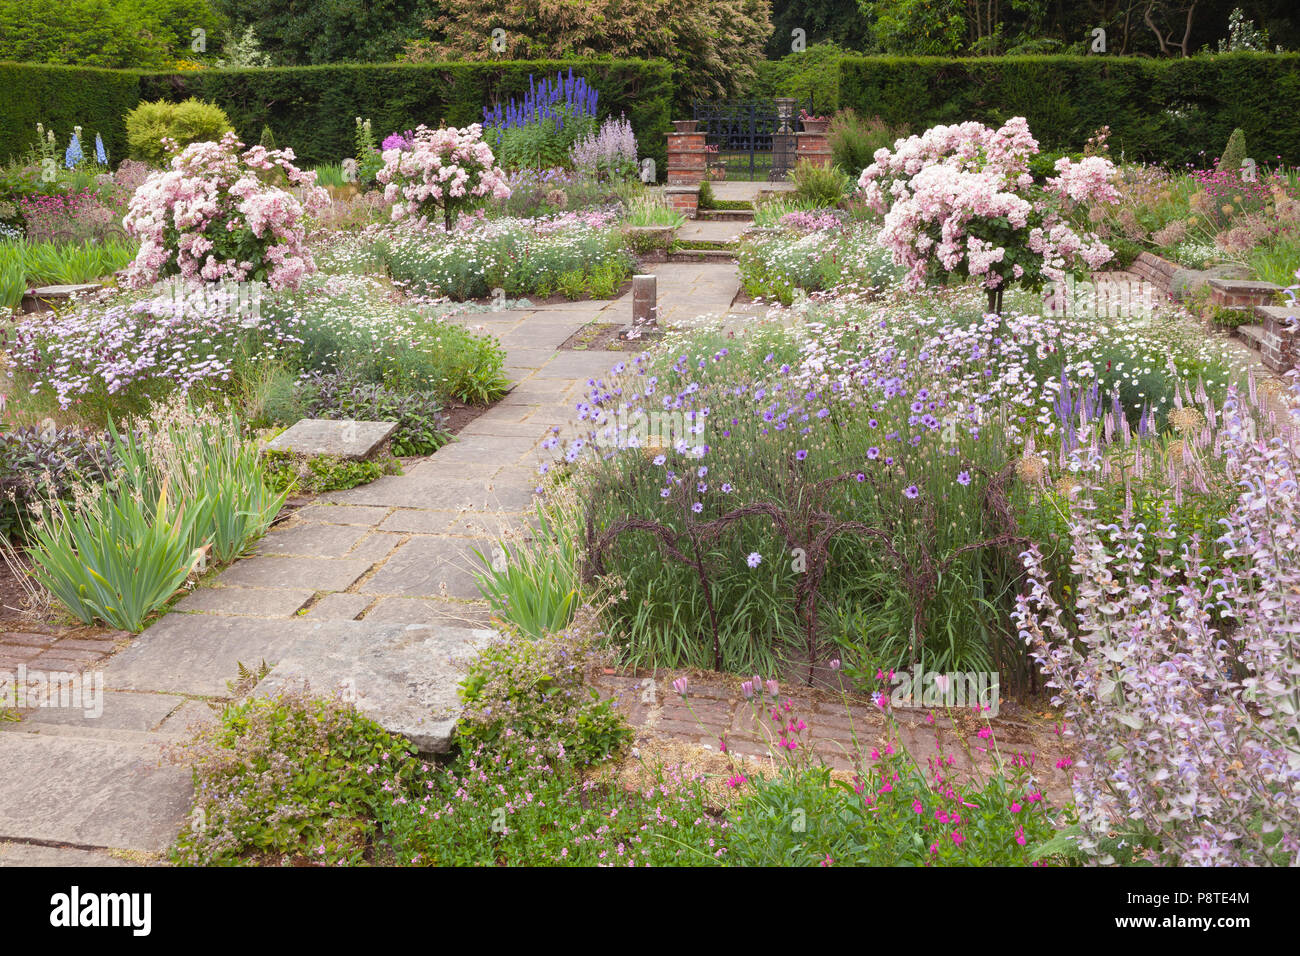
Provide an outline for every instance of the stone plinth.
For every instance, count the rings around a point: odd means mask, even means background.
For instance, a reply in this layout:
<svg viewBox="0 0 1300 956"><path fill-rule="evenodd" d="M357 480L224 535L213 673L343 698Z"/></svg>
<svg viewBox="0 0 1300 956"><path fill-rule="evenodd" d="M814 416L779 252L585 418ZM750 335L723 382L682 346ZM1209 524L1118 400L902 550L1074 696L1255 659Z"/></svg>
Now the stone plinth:
<svg viewBox="0 0 1300 956"><path fill-rule="evenodd" d="M633 280L633 327L654 328L657 324L656 318L657 312L657 277L651 273L647 275L634 275Z"/></svg>

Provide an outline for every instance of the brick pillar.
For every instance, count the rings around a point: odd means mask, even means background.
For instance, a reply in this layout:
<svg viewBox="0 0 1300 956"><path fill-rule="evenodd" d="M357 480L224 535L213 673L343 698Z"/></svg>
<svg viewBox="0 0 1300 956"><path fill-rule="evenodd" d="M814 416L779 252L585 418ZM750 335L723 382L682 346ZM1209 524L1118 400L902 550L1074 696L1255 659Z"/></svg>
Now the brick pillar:
<svg viewBox="0 0 1300 956"><path fill-rule="evenodd" d="M699 191L699 185L694 185L665 186L665 197L669 207L691 219L695 219L698 211Z"/></svg>
<svg viewBox="0 0 1300 956"><path fill-rule="evenodd" d="M707 170L707 157L704 132L671 132L667 134L667 182L668 186L681 185L698 185L705 178Z"/></svg>
<svg viewBox="0 0 1300 956"><path fill-rule="evenodd" d="M829 144L829 135L825 132L801 132L796 134L797 138L797 160L811 162L824 167L830 167L832 163L832 154Z"/></svg>

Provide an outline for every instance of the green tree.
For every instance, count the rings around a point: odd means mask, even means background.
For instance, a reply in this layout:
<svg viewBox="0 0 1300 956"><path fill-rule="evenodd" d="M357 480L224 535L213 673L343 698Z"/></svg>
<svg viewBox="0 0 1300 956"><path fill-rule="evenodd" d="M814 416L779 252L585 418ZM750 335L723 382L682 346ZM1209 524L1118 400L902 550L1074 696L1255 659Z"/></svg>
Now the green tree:
<svg viewBox="0 0 1300 956"><path fill-rule="evenodd" d="M401 51L405 42L419 35L419 24L433 10L426 0L311 0L307 2L286 2L282 0L212 0L214 6L232 22L238 32L251 26L276 65L310 65L341 62L381 62L393 60Z"/></svg>
<svg viewBox="0 0 1300 956"><path fill-rule="evenodd" d="M806 45L810 48L815 44L829 43L854 52L863 53L877 52L877 46L869 20L859 7L857 0L772 0L772 18L773 32L766 48L768 59L779 59L793 52L794 30L802 28Z"/></svg>
<svg viewBox="0 0 1300 956"><path fill-rule="evenodd" d="M194 29L204 29L210 50L224 22L205 0L58 0L0 0L0 60L120 68L167 69L174 59L203 59L191 50Z"/></svg>
<svg viewBox="0 0 1300 956"><path fill-rule="evenodd" d="M692 99L734 96L751 87L755 66L771 33L769 0L703 0L686 4L674 0L449 0L442 14L425 22L427 37L408 45L407 56L413 60L467 59L491 60L593 56L661 58L673 63L679 108ZM494 48L493 30L500 32Z"/></svg>

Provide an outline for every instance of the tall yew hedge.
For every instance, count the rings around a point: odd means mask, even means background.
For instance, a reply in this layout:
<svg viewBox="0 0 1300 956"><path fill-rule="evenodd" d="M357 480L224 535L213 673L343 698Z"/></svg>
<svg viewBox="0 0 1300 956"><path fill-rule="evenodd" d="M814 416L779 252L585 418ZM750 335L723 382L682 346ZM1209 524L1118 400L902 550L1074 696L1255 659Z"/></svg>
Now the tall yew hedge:
<svg viewBox="0 0 1300 956"><path fill-rule="evenodd" d="M291 146L303 164L329 163L354 154L355 116L369 117L377 137L423 124L465 125L482 120L482 107L528 91L530 74L538 80L561 70L583 75L600 91L599 108L601 115L624 113L632 123L643 155L652 156L662 170L673 90L669 63L655 60L569 60L414 64L348 64L303 67L146 73L0 63L0 82L6 82L6 94L0 107L0 153L19 154L34 144L36 122L53 123L63 141L72 124L102 131L114 157L125 155L124 114L141 100L200 98L220 104L245 142L257 143L264 125L271 126L278 144ZM10 98L11 83L31 93Z"/></svg>
<svg viewBox="0 0 1300 956"><path fill-rule="evenodd" d="M1110 125L1112 155L1173 164L1210 162L1220 154L1235 126L1244 129L1249 155L1260 163L1300 163L1300 54L1236 53L1175 59L1098 56L1026 56L952 59L936 57L845 57L840 64L839 105L919 130L935 124L974 120L996 125L1015 115L1025 115L1035 136L1047 149L1078 150L1097 127Z"/></svg>

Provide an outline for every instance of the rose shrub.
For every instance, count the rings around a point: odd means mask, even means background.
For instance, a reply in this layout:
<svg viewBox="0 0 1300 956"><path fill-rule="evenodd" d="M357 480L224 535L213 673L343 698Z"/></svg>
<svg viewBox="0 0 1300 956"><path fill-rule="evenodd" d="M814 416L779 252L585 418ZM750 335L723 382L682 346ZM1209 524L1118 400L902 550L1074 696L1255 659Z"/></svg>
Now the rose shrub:
<svg viewBox="0 0 1300 956"><path fill-rule="evenodd" d="M449 128L430 129L422 125L415 130L410 145L383 150L384 167L377 173L377 180L385 186L385 200L393 203L391 216L394 221L410 219L424 226L437 210L442 210L445 228L450 232L457 213L474 209L492 196L503 199L511 196L505 172L496 165L491 147L482 140L482 127L477 123L463 129Z"/></svg>
<svg viewBox="0 0 1300 956"><path fill-rule="evenodd" d="M141 248L127 275L129 284L138 288L175 274L187 281L264 281L273 288L296 288L304 276L316 270L305 244L304 216L329 206L327 191L315 185L315 173L296 169L293 150L268 150L259 145L240 153L243 143L231 132L217 142L193 143L171 159L171 169L152 174L132 197L124 225L128 233L141 239ZM301 197L265 181L258 175L273 171L282 172Z"/></svg>

